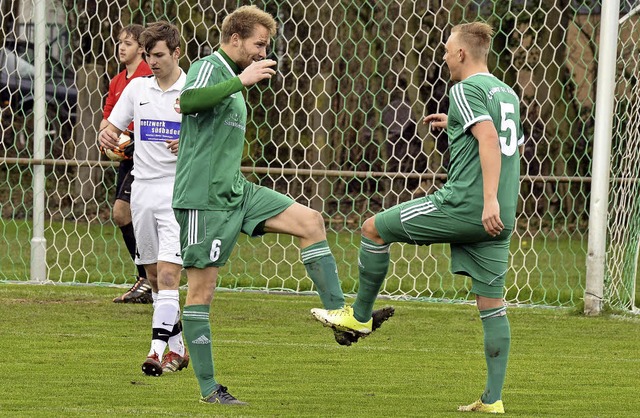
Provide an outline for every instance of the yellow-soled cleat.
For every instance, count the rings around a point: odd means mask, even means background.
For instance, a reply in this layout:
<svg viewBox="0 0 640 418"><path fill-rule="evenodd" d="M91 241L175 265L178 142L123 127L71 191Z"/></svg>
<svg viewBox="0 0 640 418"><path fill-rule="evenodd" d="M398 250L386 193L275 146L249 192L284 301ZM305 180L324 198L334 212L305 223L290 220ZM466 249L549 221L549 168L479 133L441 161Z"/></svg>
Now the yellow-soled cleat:
<svg viewBox="0 0 640 418"><path fill-rule="evenodd" d="M362 334L370 334L372 331L372 319L370 319L365 323L358 321L353 314L353 308L349 306L342 307L344 308L333 310L328 310L316 308L312 309L311 312L316 319L325 325L339 331L350 331Z"/></svg>
<svg viewBox="0 0 640 418"><path fill-rule="evenodd" d="M479 412L484 413L503 414L505 413L503 403L501 400L499 400L491 404L485 404L480 399L469 405L459 406L457 411L466 412Z"/></svg>

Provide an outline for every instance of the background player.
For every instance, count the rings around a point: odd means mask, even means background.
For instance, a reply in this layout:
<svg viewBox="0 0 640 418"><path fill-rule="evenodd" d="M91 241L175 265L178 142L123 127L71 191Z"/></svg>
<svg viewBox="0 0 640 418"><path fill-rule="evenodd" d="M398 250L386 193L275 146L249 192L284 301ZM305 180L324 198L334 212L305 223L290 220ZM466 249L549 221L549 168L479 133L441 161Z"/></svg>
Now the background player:
<svg viewBox="0 0 640 418"><path fill-rule="evenodd" d="M138 245L137 263L145 267L147 275L157 295L154 305L151 348L142 366L143 373L159 377L163 372L180 370L188 365L189 361L182 339L179 299L179 290L181 263L179 237L179 227L175 219L171 205L176 166L176 158L182 116L173 108L187 77L177 64L180 53L179 29L167 22L158 22L149 25L141 35L140 40L147 55L147 59L154 76L135 79L125 88L108 121L109 125L100 134L100 143L106 148L115 148L120 132L126 128L133 119L135 123L134 180L131 195L132 218ZM169 352L163 356L168 343Z"/></svg>
<svg viewBox="0 0 640 418"><path fill-rule="evenodd" d="M519 145L524 142L519 109L519 99L512 89L489 73L487 63L493 29L485 23L476 22L454 26L445 45L445 60L453 81L459 81L449 90L450 106L448 114L427 115L422 122L436 129L447 129L451 159L447 181L444 187L433 194L400 204L365 221L362 227L362 237L359 255L359 289L354 304L338 310L313 309L312 313L320 321L331 327L367 334L371 332L371 311L389 266L389 246L393 241L425 246L436 243L450 243L452 273L470 276L484 331L484 347L488 373L486 388L480 399L472 404L459 407L460 411L505 413L501 397L510 347L510 328L503 299L505 279L508 266L510 236L515 226L515 217L519 188Z"/></svg>
<svg viewBox="0 0 640 418"><path fill-rule="evenodd" d="M126 67L110 81L108 92L103 109L103 119L100 124L100 131L108 126L108 119L122 92L132 79L152 74L151 70L144 59L144 50L139 41L140 35L144 29L141 25L133 24L122 28L118 36L118 56L120 63ZM123 239L131 257L135 262L136 242L131 216L130 202L131 186L133 179L131 172L133 168L133 156L131 155L120 162L116 179L116 198L114 203L112 215L115 223L121 231ZM137 279L133 286L124 294L113 299L117 303L152 303L151 287L149 283L143 266L137 266L138 272ZM133 136L133 121L124 132L129 135Z"/></svg>

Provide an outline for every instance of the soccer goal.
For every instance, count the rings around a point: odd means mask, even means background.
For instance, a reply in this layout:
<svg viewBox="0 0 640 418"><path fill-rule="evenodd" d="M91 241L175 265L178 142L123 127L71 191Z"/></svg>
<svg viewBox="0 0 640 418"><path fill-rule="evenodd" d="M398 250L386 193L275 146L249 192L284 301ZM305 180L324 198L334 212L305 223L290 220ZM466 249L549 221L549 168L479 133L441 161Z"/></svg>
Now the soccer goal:
<svg viewBox="0 0 640 418"><path fill-rule="evenodd" d="M603 305L616 309L637 311L636 301L640 247L640 139L640 86L638 82L640 75L640 63L638 57L640 34L640 24L639 20L640 4L630 7L621 4L621 14L615 8L617 1L603 6L602 34L600 46L602 55L612 54L612 59L601 59L598 81L600 85L598 90L599 100L595 106L602 108L602 118L596 113L596 120L602 127L600 136L596 126L590 230L590 246L585 299L585 312L598 313ZM608 118L604 114L610 106L611 125L604 126ZM610 13L604 13L608 5ZM610 135L610 142L604 139ZM609 42L613 47L607 48Z"/></svg>
<svg viewBox="0 0 640 418"><path fill-rule="evenodd" d="M277 17L278 30L269 53L278 60L277 76L246 91L249 114L242 171L251 182L277 190L322 213L345 293L357 292L359 229L365 219L396 204L435 191L446 182L449 159L446 134L433 132L420 122L427 113L447 112L450 77L443 60L444 44L454 23L482 20L496 28L489 63L490 72L514 87L521 98L521 113L527 139L521 165L521 186L517 224L512 239L512 263L507 273L506 300L512 304L575 307L588 300L630 310L637 303L635 281L640 225L636 156L638 129L637 7L628 2L594 0L523 2L386 0L373 2L347 0L271 1L252 2ZM217 49L222 19L244 1L183 0L164 2L149 0L60 1L36 2L18 0L0 2L0 109L2 113L0 155L0 282L45 282L128 287L137 273L112 218L116 166L101 156L95 141L108 81L122 69L116 54L118 32L123 25L168 20L180 27L182 38L180 65L183 69ZM292 237L268 235L260 239L241 239L217 283L223 288L300 293L315 292L301 262L298 245ZM450 254L447 246L419 247L393 244L389 275L380 293L386 297L424 300L473 301L468 280L449 271ZM592 281L586 279L586 261L593 253ZM599 70L610 68L610 84L604 86ZM609 105L596 107L596 85L601 91L598 98ZM600 37L611 41L606 48L597 47ZM604 141L604 148L594 149L594 142ZM593 218L601 220L597 227L589 226ZM38 95L28 85L41 85ZM605 193L592 200L593 191Z"/></svg>

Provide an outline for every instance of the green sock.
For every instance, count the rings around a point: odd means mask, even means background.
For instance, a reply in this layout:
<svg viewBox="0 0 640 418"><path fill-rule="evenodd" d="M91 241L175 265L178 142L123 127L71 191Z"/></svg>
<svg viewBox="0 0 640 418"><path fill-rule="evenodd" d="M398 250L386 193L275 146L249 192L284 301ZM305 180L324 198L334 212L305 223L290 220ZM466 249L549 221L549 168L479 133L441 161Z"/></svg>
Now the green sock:
<svg viewBox="0 0 640 418"><path fill-rule="evenodd" d="M209 305L192 305L183 307L183 332L189 351L190 358L193 369L199 384L202 397L207 396L213 392L217 387L217 383L214 377L214 367L209 316Z"/></svg>
<svg viewBox="0 0 640 418"><path fill-rule="evenodd" d="M484 346L487 369L487 381L485 390L481 398L483 403L491 404L501 399L501 393L505 379L511 340L509 320L506 315L506 307L492 309L480 310L480 316L482 320L484 335Z"/></svg>
<svg viewBox="0 0 640 418"><path fill-rule="evenodd" d="M387 274L390 260L389 248L390 244L378 244L362 236L358 262L359 268L359 286L356 300L353 305L354 313L354 317L361 322L368 322L372 315L373 307L378 294Z"/></svg>
<svg viewBox="0 0 640 418"><path fill-rule="evenodd" d="M327 241L323 241L315 243L301 250L301 257L309 276L313 282L318 292L324 308L330 310L343 308L344 304L344 296L338 276L336 262L329 248Z"/></svg>

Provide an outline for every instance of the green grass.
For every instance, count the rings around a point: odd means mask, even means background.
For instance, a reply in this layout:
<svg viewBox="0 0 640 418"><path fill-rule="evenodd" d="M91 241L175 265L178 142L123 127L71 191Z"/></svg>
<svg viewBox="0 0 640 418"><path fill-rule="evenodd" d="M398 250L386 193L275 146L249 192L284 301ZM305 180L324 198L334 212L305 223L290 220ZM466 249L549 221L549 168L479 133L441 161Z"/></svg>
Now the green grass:
<svg viewBox="0 0 640 418"><path fill-rule="evenodd" d="M474 306L417 302L393 302L397 314L374 335L349 348L336 345L329 330L312 321L309 309L318 305L317 297L268 295L259 293L217 292L212 309L212 325L217 378L236 396L250 403L250 407L229 407L199 404L197 383L191 367L175 374L154 378L144 376L139 368L149 348L151 309L150 305L116 305L110 301L122 289L101 287L12 285L0 284L1 333L4 358L1 375L0 415L11 417L165 416L397 417L420 416L437 417L462 416L454 410L458 404L474 401L484 388L485 373L481 324ZM512 350L503 398L509 416L598 417L635 417L640 407L638 392L640 324L639 318L606 316L590 319L563 309L513 308L508 310L512 329Z"/></svg>
<svg viewBox="0 0 640 418"><path fill-rule="evenodd" d="M581 302L584 291L586 244L584 239L565 236L541 236L520 240L515 236L512 242L512 260L507 279L507 300L528 304L575 306ZM48 221L46 227L48 276L51 281L60 282L111 284L133 283L133 276L136 271L125 250L118 229L110 222L83 223L64 221ZM299 250L293 237L272 235L257 239L241 236L228 263L221 271L219 286L229 288L254 288L287 289L299 292L313 290L300 259ZM383 294L428 299L468 299L469 280L461 276L453 276L449 271L449 251L446 245L423 247L395 244L391 248L392 254L389 275L383 287ZM0 220L0 229L7 252L0 252L0 281L26 281L29 277L31 223L27 221ZM328 233L328 241L336 258L344 292L354 294L357 288L357 264L359 236L350 231Z"/></svg>

